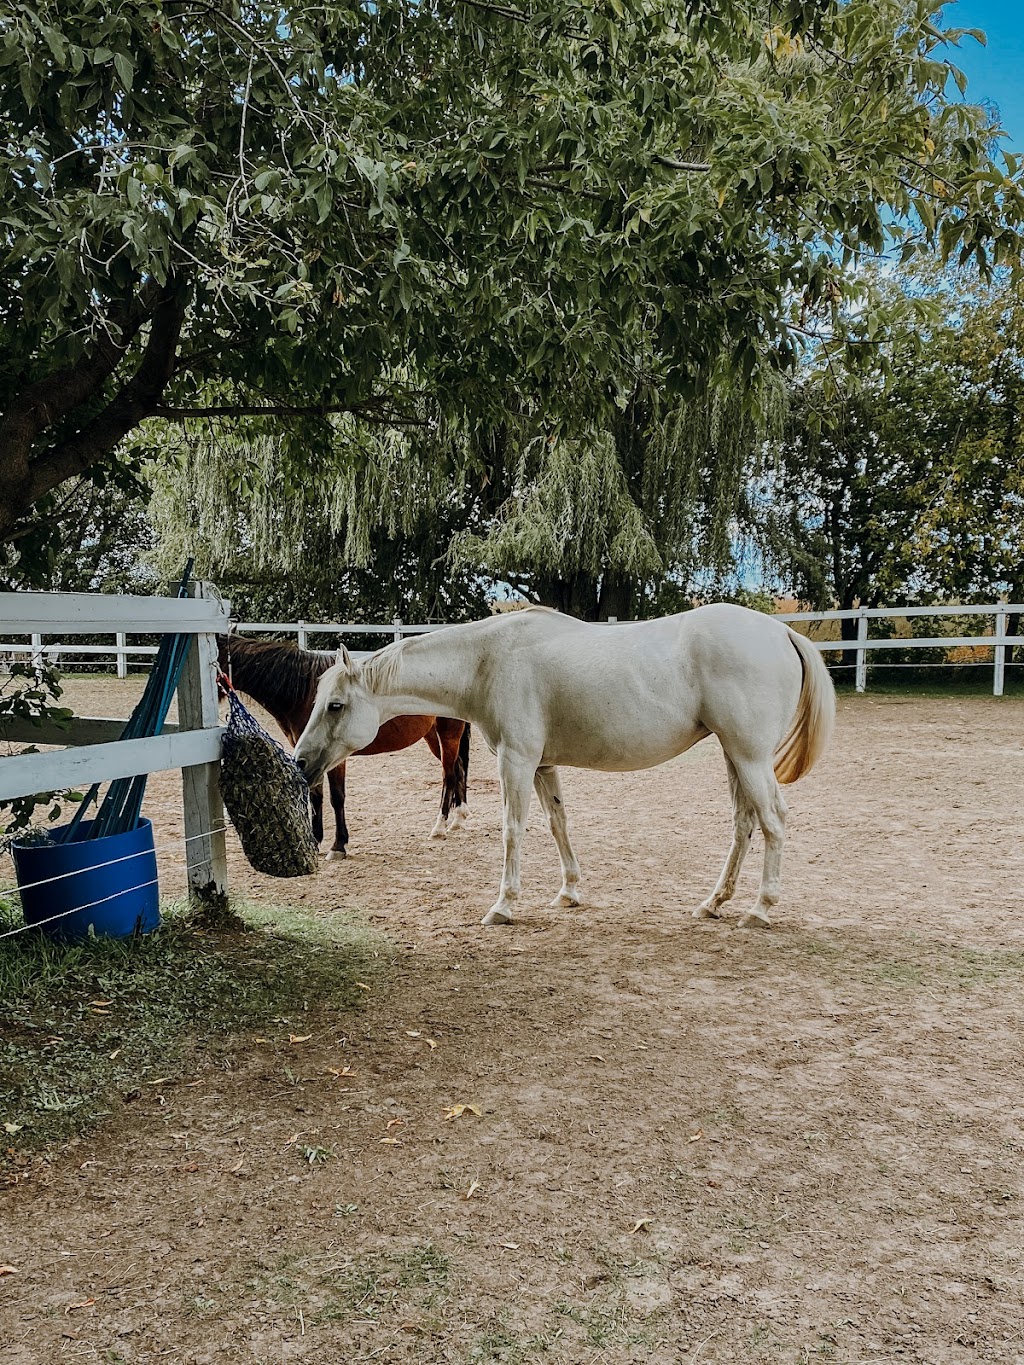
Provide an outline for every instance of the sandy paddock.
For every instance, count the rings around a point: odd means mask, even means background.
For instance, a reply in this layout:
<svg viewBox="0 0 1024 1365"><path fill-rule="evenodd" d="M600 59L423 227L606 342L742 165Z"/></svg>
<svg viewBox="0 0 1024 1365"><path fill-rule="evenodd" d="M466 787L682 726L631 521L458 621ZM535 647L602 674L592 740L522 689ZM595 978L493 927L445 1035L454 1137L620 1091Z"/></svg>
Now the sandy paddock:
<svg viewBox="0 0 1024 1365"><path fill-rule="evenodd" d="M725 771L714 740L659 770L623 776L565 772L566 803L584 870L586 905L578 911L546 908L558 885L556 851L535 810L527 843L522 917L511 930L477 927L496 889L501 823L493 759L474 742L469 828L440 845L426 842L439 792L439 769L426 747L350 764L349 811L353 856L304 882L278 883L250 872L231 844L231 885L252 899L303 905L313 916L353 909L396 942L396 961L360 1012L343 1015L312 1001L299 1074L280 1079L296 1053L241 1039L231 1071L199 1066L197 1084L144 1095L103 1129L0 1195L0 1258L20 1271L0 1280L0 1339L5 1365L58 1361L346 1365L353 1362L924 1362L1024 1361L1024 1064L1021 799L1023 703L1012 700L901 700L870 697L843 700L836 743L815 772L791 791L783 898L768 934L689 918L714 881L729 840ZM80 713L127 714L137 683L71 683L67 696ZM153 779L147 807L163 844L180 835L179 778L171 774ZM336 1154L320 1168L301 1165L290 1141L299 1131ZM165 895L183 886L183 858L174 846L161 855ZM755 843L737 904L753 896L760 859Z"/></svg>

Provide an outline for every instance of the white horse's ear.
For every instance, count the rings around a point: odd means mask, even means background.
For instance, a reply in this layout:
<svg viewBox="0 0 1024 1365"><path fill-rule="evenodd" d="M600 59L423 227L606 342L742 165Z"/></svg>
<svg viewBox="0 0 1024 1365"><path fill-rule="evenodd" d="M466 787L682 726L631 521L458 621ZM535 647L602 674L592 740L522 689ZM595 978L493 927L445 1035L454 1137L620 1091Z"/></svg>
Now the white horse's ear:
<svg viewBox="0 0 1024 1365"><path fill-rule="evenodd" d="M347 670L351 670L352 666L352 659L344 644L339 644L337 655L337 663L344 665Z"/></svg>

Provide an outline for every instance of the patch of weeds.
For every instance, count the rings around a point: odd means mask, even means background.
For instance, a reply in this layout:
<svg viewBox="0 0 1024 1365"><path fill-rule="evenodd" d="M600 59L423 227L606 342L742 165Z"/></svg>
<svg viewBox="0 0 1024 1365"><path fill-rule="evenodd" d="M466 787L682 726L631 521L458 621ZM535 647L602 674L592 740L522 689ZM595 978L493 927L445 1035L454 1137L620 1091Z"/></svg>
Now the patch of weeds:
<svg viewBox="0 0 1024 1365"><path fill-rule="evenodd" d="M297 1018L314 1000L319 1008L352 1009L366 999L364 984L385 969L392 957L388 943L358 923L339 915L327 920L270 907L235 906L245 915L245 930L212 930L181 905L165 907L163 924L155 933L136 940L92 939L69 945L57 944L39 932L19 934L0 943L0 1166L24 1161L28 1152L66 1139L88 1128L149 1082L178 1073L198 1060L200 1038L203 1054L229 1051L231 1037L243 1030L263 1031L292 1012ZM0 912L0 931L21 925L15 911Z"/></svg>
<svg viewBox="0 0 1024 1365"><path fill-rule="evenodd" d="M217 1311L219 1306L215 1300L201 1296L195 1296L186 1300L185 1307L186 1316L202 1319Z"/></svg>
<svg viewBox="0 0 1024 1365"><path fill-rule="evenodd" d="M904 959L894 959L889 961L873 964L868 968L867 974L870 980L892 985L915 986L922 984L925 974L921 964Z"/></svg>
<svg viewBox="0 0 1024 1365"><path fill-rule="evenodd" d="M317 1322L343 1322L358 1314L361 1318L382 1321L401 1311L404 1318L415 1312L427 1315L448 1300L449 1259L431 1243L415 1245L399 1252L364 1254L320 1277L314 1292L325 1300L315 1316ZM429 1331L429 1324L420 1324Z"/></svg>
<svg viewBox="0 0 1024 1365"><path fill-rule="evenodd" d="M656 1332L656 1323L664 1315L658 1310L645 1314L634 1313L625 1302L620 1287L614 1291L614 1299L594 1302L582 1307L561 1300L554 1305L554 1313L563 1320L571 1321L581 1329L580 1335L587 1345L599 1349L632 1345L645 1345L651 1343Z"/></svg>
<svg viewBox="0 0 1024 1365"><path fill-rule="evenodd" d="M1008 950L985 950L949 948L941 958L930 956L921 962L910 958L900 958L869 965L865 974L868 979L897 986L918 986L924 984L939 986L953 986L965 990L992 985L1009 978L1020 978L1024 973L1024 952Z"/></svg>
<svg viewBox="0 0 1024 1365"><path fill-rule="evenodd" d="M469 1350L469 1361L494 1362L498 1365L520 1365L550 1351L555 1339L535 1334L525 1338L503 1327L493 1327L476 1339Z"/></svg>
<svg viewBox="0 0 1024 1365"><path fill-rule="evenodd" d="M978 985L988 985L1008 977L1019 977L1024 975L1024 951L957 949L949 968L960 988L969 989Z"/></svg>
<svg viewBox="0 0 1024 1365"><path fill-rule="evenodd" d="M300 1156L311 1166L325 1164L334 1157L334 1152L330 1149L320 1146L303 1145L298 1148Z"/></svg>

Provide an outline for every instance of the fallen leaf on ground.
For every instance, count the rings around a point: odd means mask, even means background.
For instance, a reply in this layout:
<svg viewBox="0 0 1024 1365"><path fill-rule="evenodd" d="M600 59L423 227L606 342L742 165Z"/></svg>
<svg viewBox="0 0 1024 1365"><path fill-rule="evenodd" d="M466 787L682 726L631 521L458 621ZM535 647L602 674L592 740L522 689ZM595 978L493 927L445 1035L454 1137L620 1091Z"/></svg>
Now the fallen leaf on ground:
<svg viewBox="0 0 1024 1365"><path fill-rule="evenodd" d="M704 1136L703 1128L699 1128L695 1133L689 1135L687 1139L690 1142L695 1142L702 1139Z"/></svg>
<svg viewBox="0 0 1024 1365"><path fill-rule="evenodd" d="M642 1218L637 1220L630 1232L634 1234L649 1226L651 1222L651 1218Z"/></svg>
<svg viewBox="0 0 1024 1365"><path fill-rule="evenodd" d="M394 1127L404 1126L405 1120L401 1118L393 1118L387 1122L386 1129L389 1130Z"/></svg>
<svg viewBox="0 0 1024 1365"><path fill-rule="evenodd" d="M358 988L365 991L369 991L371 989L369 985L360 981L357 981L353 984Z"/></svg>
<svg viewBox="0 0 1024 1365"><path fill-rule="evenodd" d="M259 1036L255 1036L253 1041L258 1044L267 1044L271 1042L271 1039L265 1037Z"/></svg>
<svg viewBox="0 0 1024 1365"><path fill-rule="evenodd" d="M604 1063L607 1060L599 1054L589 1054L588 1059L593 1060Z"/></svg>
<svg viewBox="0 0 1024 1365"><path fill-rule="evenodd" d="M519 1244L511 1242L503 1242L498 1245L506 1249L515 1250L519 1250Z"/></svg>
<svg viewBox="0 0 1024 1365"><path fill-rule="evenodd" d="M334 1076L341 1078L347 1078L357 1076L357 1072L349 1066L342 1067L344 1068L327 1067L327 1071Z"/></svg>
<svg viewBox="0 0 1024 1365"><path fill-rule="evenodd" d="M385 1145L401 1145L400 1139L389 1137L385 1137L378 1140Z"/></svg>
<svg viewBox="0 0 1024 1365"><path fill-rule="evenodd" d="M291 1034L289 1037L289 1044L298 1044L309 1040L313 1036L312 1034L304 1035L297 1035Z"/></svg>
<svg viewBox="0 0 1024 1365"><path fill-rule="evenodd" d="M72 1312L93 1306L96 1302L95 1298L91 1297L79 1302L71 1304L65 1307L64 1311L66 1316Z"/></svg>
<svg viewBox="0 0 1024 1365"><path fill-rule="evenodd" d="M230 1168L230 1173L238 1173L242 1168L244 1161L244 1155L239 1159L235 1165Z"/></svg>
<svg viewBox="0 0 1024 1365"><path fill-rule="evenodd" d="M121 1048L117 1048L108 1055L108 1058L111 1060L115 1060L122 1050Z"/></svg>
<svg viewBox="0 0 1024 1365"><path fill-rule="evenodd" d="M173 1078L169 1076L166 1076L144 1082L145 1084L152 1086L156 1086L165 1084L171 1081Z"/></svg>
<svg viewBox="0 0 1024 1365"><path fill-rule="evenodd" d="M473 1180L473 1181L467 1191L465 1197L467 1201L471 1199L480 1186L478 1180Z"/></svg>
<svg viewBox="0 0 1024 1365"><path fill-rule="evenodd" d="M19 1273L16 1267L12 1265L0 1265L0 1276L12 1275Z"/></svg>
<svg viewBox="0 0 1024 1365"><path fill-rule="evenodd" d="M422 1036L422 1032L419 1030L406 1030L405 1032L407 1037L414 1038L419 1038Z"/></svg>
<svg viewBox="0 0 1024 1365"><path fill-rule="evenodd" d="M91 1006L103 1008L108 1007L114 1003L112 1000L97 999L89 1002Z"/></svg>
<svg viewBox="0 0 1024 1365"><path fill-rule="evenodd" d="M437 1041L431 1038L423 1039L430 1050L435 1050L438 1046Z"/></svg>
<svg viewBox="0 0 1024 1365"><path fill-rule="evenodd" d="M457 1118L468 1112L481 1117L481 1110L478 1106L471 1104L456 1104L445 1109L445 1120L452 1120Z"/></svg>
<svg viewBox="0 0 1024 1365"><path fill-rule="evenodd" d="M24 1125L9 1121L4 1123L4 1131L8 1134L13 1135L21 1131Z"/></svg>

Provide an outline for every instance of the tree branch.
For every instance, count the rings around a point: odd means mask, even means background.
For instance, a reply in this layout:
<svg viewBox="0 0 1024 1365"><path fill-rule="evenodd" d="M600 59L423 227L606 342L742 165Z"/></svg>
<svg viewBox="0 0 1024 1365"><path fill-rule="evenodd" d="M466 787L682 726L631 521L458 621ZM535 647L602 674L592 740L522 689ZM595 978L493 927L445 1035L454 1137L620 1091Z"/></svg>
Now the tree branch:
<svg viewBox="0 0 1024 1365"><path fill-rule="evenodd" d="M149 334L137 369L101 412L73 437L42 452L29 461L22 500L6 508L0 506L0 537L6 538L19 520L18 511L26 502L32 503L67 480L83 473L111 452L119 441L153 410L170 379L187 305L187 290L181 282L173 281L161 288L158 302L153 309Z"/></svg>

